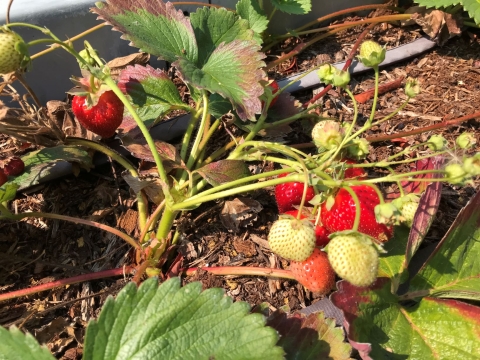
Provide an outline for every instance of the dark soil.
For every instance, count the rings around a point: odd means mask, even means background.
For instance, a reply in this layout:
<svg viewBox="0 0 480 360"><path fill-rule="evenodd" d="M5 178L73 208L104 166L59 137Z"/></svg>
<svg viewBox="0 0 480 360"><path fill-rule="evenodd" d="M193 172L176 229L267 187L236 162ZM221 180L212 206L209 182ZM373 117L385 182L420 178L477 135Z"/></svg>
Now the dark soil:
<svg viewBox="0 0 480 360"><path fill-rule="evenodd" d="M85 273L119 267L132 261L129 247L116 237L106 232L88 227L44 219L30 219L17 223L0 222L0 292L6 292ZM387 134L414 129L470 114L480 109L480 31L465 31L462 35L451 40L445 45L411 60L381 69L380 84L402 77L413 77L420 80L422 91L402 112L367 135ZM263 210L248 217L238 230L227 229L220 215L224 202L209 203L190 213L181 223L185 231L177 247L184 258L183 266L250 266L288 268L288 263L270 252L266 243L269 226L278 216L271 187L248 195L250 199L256 200ZM0 324L4 326L16 325L31 332L60 359L80 359L84 332L88 320L97 316L107 296L116 294L130 278L107 279L74 285L6 302L0 308ZM138 233L134 198L120 175L121 169L114 165L108 165L74 176L68 176L20 193L10 207L14 212L41 211L91 219L119 228L131 234ZM273 310L288 305L291 310L298 310L315 302L319 298L293 281L238 276L218 277L202 271L191 277L185 278L185 282L201 280L205 288L221 287L237 301L242 299L254 306L266 301ZM346 56L362 28L345 31L299 55L293 68L275 69L275 77L283 77L293 70L303 71L317 64L318 56L324 54L334 61L341 61L340 52ZM479 188L478 180L473 188L445 186L439 212L426 241L432 243L441 239L459 211ZM417 28L403 29L391 26L376 26L368 37L393 46L417 38L421 34ZM322 100L324 105L322 112L329 116L347 118L351 116L352 103L341 94L331 90ZM405 142L375 142L368 160L377 161L401 150L406 145L426 140L432 133L407 138ZM402 86L380 96L377 117L381 117L396 109L405 99ZM434 132L444 135L453 146L455 136L466 131L478 133L479 120L470 120L459 125L441 129ZM25 148L13 139L2 136L0 140L0 158L22 154L34 148ZM373 72L352 78L351 88L356 95L373 87ZM360 107L361 121L368 117L372 104L372 99ZM310 99L313 89L295 95L304 101ZM294 144L299 140L295 131L286 137ZM256 165L263 170L271 168L270 163ZM273 51L288 51L286 43ZM302 131L302 126L296 125L295 130ZM477 146L471 153L479 151Z"/></svg>

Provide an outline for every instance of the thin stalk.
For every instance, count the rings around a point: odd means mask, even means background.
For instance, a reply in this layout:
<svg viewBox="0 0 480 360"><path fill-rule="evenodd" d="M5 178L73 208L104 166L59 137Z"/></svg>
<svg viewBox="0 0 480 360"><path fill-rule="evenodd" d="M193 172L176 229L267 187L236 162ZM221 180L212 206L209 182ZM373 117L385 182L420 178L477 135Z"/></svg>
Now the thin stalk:
<svg viewBox="0 0 480 360"><path fill-rule="evenodd" d="M49 213L37 212L29 212L27 213L13 214L6 216L0 216L0 219L7 219L19 221L25 218L43 218L66 221L72 223L85 225L101 229L109 232L123 239L133 247L139 250L143 250L142 249L139 243L128 235L122 232L117 229L104 224L99 223L94 221L77 218L63 215Z"/></svg>
<svg viewBox="0 0 480 360"><path fill-rule="evenodd" d="M102 144L89 140L78 138L72 138L74 137L65 139L65 144L82 146L93 149L102 153L113 159L126 169L133 177L138 178L139 176L137 170L133 164L117 152L113 150ZM139 219L140 229L144 230L147 219L148 213L148 203L144 199L141 192L136 193L137 200L137 204L139 213Z"/></svg>
<svg viewBox="0 0 480 360"><path fill-rule="evenodd" d="M376 142L385 141L398 138L404 137L411 136L438 129L458 124L475 118L480 117L480 111L479 111L472 114L461 117L456 119L444 121L433 125L424 127L414 130L397 133L396 134L384 135L367 137L366 140L370 142Z"/></svg>
<svg viewBox="0 0 480 360"><path fill-rule="evenodd" d="M0 302L17 298L36 294L44 291L51 290L58 287L62 287L78 283L101 279L110 277L123 276L132 273L135 268L130 266L125 266L125 267L91 273L54 281L44 284L6 293L0 294Z"/></svg>
<svg viewBox="0 0 480 360"><path fill-rule="evenodd" d="M373 121L375 115L378 98L379 77L379 69L378 65L373 67L373 68L375 75L375 80L374 97L373 102L372 109L369 120L368 120L366 125L370 127Z"/></svg>
<svg viewBox="0 0 480 360"><path fill-rule="evenodd" d="M278 178L270 180L265 181L260 183L250 184L223 191L220 191L210 195L199 197L195 197L195 199L189 199L180 203L174 204L172 207L173 210L180 210L201 204L202 203L222 198L263 188L270 186L274 186L283 183L287 181L292 181L305 182L305 176L299 174L299 176L294 176L286 178ZM321 181L318 183L331 187L338 187L339 182L335 181Z"/></svg>
<svg viewBox="0 0 480 360"><path fill-rule="evenodd" d="M33 90L25 80L22 74L18 72L16 72L15 75L17 79L20 83L23 86L34 102L38 109L42 109L42 106L40 101L37 96Z"/></svg>
<svg viewBox="0 0 480 360"><path fill-rule="evenodd" d="M178 210L182 210L180 209L174 209L172 208L176 206L176 204L171 208L167 207L165 208L159 224L157 230L156 236L158 240L162 240L167 239L169 233L172 228L174 220L175 220L177 213L178 215Z"/></svg>
<svg viewBox="0 0 480 360"><path fill-rule="evenodd" d="M376 126L386 121L387 121L397 114L406 107L406 106L411 98L412 97L407 97L407 98L403 104L398 108L390 114L379 120L373 123L372 122L372 126Z"/></svg>
<svg viewBox="0 0 480 360"><path fill-rule="evenodd" d="M355 203L356 210L355 213L355 217L353 226L351 230L356 231L358 231L358 228L360 223L361 211L361 207L359 199L357 194L353 191L351 187L347 186L344 186L346 187L342 187L347 191L348 191Z"/></svg>
<svg viewBox="0 0 480 360"><path fill-rule="evenodd" d="M147 234L151 229L152 231L152 226L156 223L160 216L165 206L165 201L162 201L157 207L153 213L148 219L145 225L139 238L141 242L149 240L147 238Z"/></svg>
<svg viewBox="0 0 480 360"><path fill-rule="evenodd" d="M199 104L197 104L197 108L195 112L192 114L189 122L186 129L184 136L182 140L182 144L180 152L180 156L183 161L187 161L187 153L190 145L190 141L194 130L200 117L199 117L201 113L198 108Z"/></svg>
<svg viewBox="0 0 480 360"><path fill-rule="evenodd" d="M215 275L239 275L243 276L247 275L250 276L263 276L271 278L276 278L295 279L295 278L290 270L276 269L272 268L252 267L243 266L231 267L226 266L222 267L208 267L190 268L183 271L183 274L190 276L194 275L198 270L202 270L206 271Z"/></svg>

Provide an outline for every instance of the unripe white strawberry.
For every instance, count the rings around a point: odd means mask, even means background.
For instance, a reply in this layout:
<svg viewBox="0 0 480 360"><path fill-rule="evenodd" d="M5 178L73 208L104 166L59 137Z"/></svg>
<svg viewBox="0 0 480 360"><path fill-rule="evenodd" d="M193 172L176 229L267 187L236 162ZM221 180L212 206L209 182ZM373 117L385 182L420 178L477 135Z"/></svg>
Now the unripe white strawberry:
<svg viewBox="0 0 480 360"><path fill-rule="evenodd" d="M307 259L312 253L315 247L316 239L314 225L308 220L301 220L290 218L281 218L273 223L268 236L269 245L272 251L278 255L288 260L303 261Z"/></svg>
<svg viewBox="0 0 480 360"><path fill-rule="evenodd" d="M335 148L339 146L343 139L344 134L344 130L339 123L333 120L326 119L317 123L312 130L312 134L311 135L314 142L317 147L322 148L331 149Z"/></svg>
<svg viewBox="0 0 480 360"><path fill-rule="evenodd" d="M405 224L409 227L412 227L415 214L418 208L418 202L410 201L405 203L404 202L402 209L401 208L401 213L404 219L403 222Z"/></svg>
<svg viewBox="0 0 480 360"><path fill-rule="evenodd" d="M385 60L386 50L376 42L371 40L367 40L362 43L360 47L360 54L358 57L363 64L368 67L376 67Z"/></svg>
<svg viewBox="0 0 480 360"><path fill-rule="evenodd" d="M333 268L337 275L355 286L364 287L371 285L376 280L378 272L379 258L378 251L370 238L362 233L347 231L332 238L327 246L328 258Z"/></svg>
<svg viewBox="0 0 480 360"><path fill-rule="evenodd" d="M6 74L18 70L21 66L26 54L26 45L21 37L17 34L13 32L9 31L0 32L0 74Z"/></svg>

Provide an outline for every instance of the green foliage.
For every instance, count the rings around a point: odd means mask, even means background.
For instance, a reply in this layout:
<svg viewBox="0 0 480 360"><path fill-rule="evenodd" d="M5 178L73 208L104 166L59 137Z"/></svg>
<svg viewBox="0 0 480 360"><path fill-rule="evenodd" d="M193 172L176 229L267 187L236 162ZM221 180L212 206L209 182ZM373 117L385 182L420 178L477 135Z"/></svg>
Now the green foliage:
<svg viewBox="0 0 480 360"><path fill-rule="evenodd" d="M474 20L476 24L480 24L480 2L477 0L416 0L415 2L422 6L424 6L428 8L432 7L439 8L446 8L457 5L462 5L465 11L467 11L470 17Z"/></svg>
<svg viewBox="0 0 480 360"><path fill-rule="evenodd" d="M311 0L271 0L271 1L275 8L285 13L301 15L306 14L311 11Z"/></svg>
<svg viewBox="0 0 480 360"><path fill-rule="evenodd" d="M143 283L137 290L136 284L130 283L120 292L115 300L111 298L107 300L97 321L90 322L86 332L84 358L89 359L193 359L282 359L283 350L275 345L278 336L274 330L265 326L265 321L262 315L249 313L249 305L242 302L232 303L232 299L224 295L223 290L216 288L201 291L202 283L190 283L181 289L178 277L171 279L158 286L157 279L151 278Z"/></svg>
<svg viewBox="0 0 480 360"><path fill-rule="evenodd" d="M477 194L461 212L444 238L438 245L430 257L410 281L407 289L400 296L397 292L400 275L404 281L403 272L408 271L407 254L413 242L419 242L417 236L410 235L405 245L405 231L399 228L400 233L387 244L389 253L381 258L380 273L380 277L371 288L357 288L345 282L339 283L339 290L332 295L332 301L345 312L349 327L349 338L358 343L371 343L371 350L369 356L375 359L389 358L402 359L476 359L480 357L480 335L477 330L480 325L480 307L465 303L455 299L480 300L480 267L477 260L480 253L480 194ZM419 233L424 237L432 221L416 215L412 231L415 227L424 226ZM426 204L435 204L439 193L438 189L429 193L430 198L423 197L418 208Z"/></svg>
<svg viewBox="0 0 480 360"><path fill-rule="evenodd" d="M47 348L39 345L35 339L31 334L25 334L17 328L13 326L8 330L0 326L0 360L50 360L54 359Z"/></svg>
<svg viewBox="0 0 480 360"><path fill-rule="evenodd" d="M112 0L107 3L98 3L95 12L122 32L124 38L130 40L134 46L173 63L180 73L182 78L190 87L218 94L230 100L242 119L254 119L261 109L261 104L258 98L263 92L263 88L259 83L264 75L262 68L264 55L260 52L259 39L255 32L266 26L263 19L257 8L244 2L240 6L242 13L249 18L245 19L225 9L201 8L187 18L170 3L157 2L116 0Z"/></svg>

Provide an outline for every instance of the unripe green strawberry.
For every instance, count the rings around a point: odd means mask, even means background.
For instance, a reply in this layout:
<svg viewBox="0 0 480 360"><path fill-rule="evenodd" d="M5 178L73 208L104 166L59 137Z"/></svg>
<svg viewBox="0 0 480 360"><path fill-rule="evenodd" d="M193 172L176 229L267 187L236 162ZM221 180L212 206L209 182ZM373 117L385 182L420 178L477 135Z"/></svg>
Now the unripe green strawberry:
<svg viewBox="0 0 480 360"><path fill-rule="evenodd" d="M9 31L0 32L0 74L6 74L18 70L21 66L26 54L26 45L22 38L17 34L13 32Z"/></svg>
<svg viewBox="0 0 480 360"><path fill-rule="evenodd" d="M415 214L418 208L419 203L412 201L403 204L403 206L401 210L401 213L404 219L404 221L403 221L408 227L412 227Z"/></svg>
<svg viewBox="0 0 480 360"><path fill-rule="evenodd" d="M361 44L360 51L359 59L365 66L370 67L376 67L385 60L386 50L380 45L376 42L371 40L367 40Z"/></svg>
<svg viewBox="0 0 480 360"><path fill-rule="evenodd" d="M337 275L355 286L364 287L371 285L376 279L378 271L379 259L378 251L369 237L359 232L351 232L340 233L336 236L332 238L327 246L328 256L329 261Z"/></svg>
<svg viewBox="0 0 480 360"><path fill-rule="evenodd" d="M344 130L339 123L333 120L324 120L317 123L312 130L312 137L313 141L317 147L321 148L322 147L328 149L333 149L338 147L342 141L344 134Z"/></svg>
<svg viewBox="0 0 480 360"><path fill-rule="evenodd" d="M307 259L312 253L315 247L316 239L314 226L308 219L302 220L294 219L289 216L288 218L281 218L273 223L268 236L269 245L272 251L278 255L288 260L303 261Z"/></svg>

